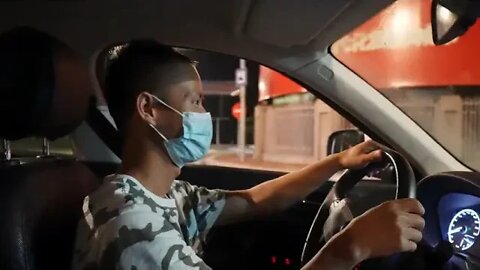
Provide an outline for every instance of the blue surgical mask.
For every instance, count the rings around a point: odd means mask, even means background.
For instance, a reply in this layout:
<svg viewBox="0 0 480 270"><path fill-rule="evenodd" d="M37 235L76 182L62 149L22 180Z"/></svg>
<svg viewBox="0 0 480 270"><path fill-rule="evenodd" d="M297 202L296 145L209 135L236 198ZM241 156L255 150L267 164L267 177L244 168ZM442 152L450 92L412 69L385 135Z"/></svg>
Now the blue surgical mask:
<svg viewBox="0 0 480 270"><path fill-rule="evenodd" d="M211 143L213 130L212 121L210 113L186 112L182 113L169 105L157 97L152 95L157 101L178 114L183 117L183 133L179 138L167 139L153 124L149 124L162 138L164 140L164 144L170 158L177 167L182 168L185 164L197 161L204 157L209 151Z"/></svg>

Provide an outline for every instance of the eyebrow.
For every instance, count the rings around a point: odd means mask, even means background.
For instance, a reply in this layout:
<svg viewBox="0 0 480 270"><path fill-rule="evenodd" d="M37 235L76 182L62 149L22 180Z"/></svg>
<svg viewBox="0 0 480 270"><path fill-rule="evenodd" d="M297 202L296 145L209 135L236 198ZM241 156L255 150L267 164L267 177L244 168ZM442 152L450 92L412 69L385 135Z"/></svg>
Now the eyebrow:
<svg viewBox="0 0 480 270"><path fill-rule="evenodd" d="M205 96L201 93L197 93L197 91L193 90L189 89L191 90L186 90L184 94L184 98L191 98L191 97L203 99L204 97Z"/></svg>

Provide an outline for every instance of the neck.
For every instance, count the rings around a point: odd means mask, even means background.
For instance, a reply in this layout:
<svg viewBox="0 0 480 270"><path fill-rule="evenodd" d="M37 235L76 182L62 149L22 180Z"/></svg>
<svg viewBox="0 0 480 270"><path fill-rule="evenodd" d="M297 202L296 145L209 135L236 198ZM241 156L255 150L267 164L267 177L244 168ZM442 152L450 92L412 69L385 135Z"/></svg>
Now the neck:
<svg viewBox="0 0 480 270"><path fill-rule="evenodd" d="M170 190L173 181L177 178L180 173L180 169L173 164L165 152L148 140L138 140L134 143L131 141L125 143L122 153L122 164L118 173L130 175L142 183L142 185L155 194L161 197L165 197Z"/></svg>

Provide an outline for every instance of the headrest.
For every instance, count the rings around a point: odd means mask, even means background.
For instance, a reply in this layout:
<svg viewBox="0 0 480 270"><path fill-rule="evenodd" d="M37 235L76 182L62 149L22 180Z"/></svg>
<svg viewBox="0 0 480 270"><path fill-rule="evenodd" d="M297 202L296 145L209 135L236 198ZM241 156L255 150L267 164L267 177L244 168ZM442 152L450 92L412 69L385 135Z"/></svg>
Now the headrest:
<svg viewBox="0 0 480 270"><path fill-rule="evenodd" d="M31 28L21 27L9 31L0 36L0 137L11 140L32 136L45 137L52 140L67 134L77 127L86 116L89 100L93 92L91 87L87 68L67 45L47 34Z"/></svg>

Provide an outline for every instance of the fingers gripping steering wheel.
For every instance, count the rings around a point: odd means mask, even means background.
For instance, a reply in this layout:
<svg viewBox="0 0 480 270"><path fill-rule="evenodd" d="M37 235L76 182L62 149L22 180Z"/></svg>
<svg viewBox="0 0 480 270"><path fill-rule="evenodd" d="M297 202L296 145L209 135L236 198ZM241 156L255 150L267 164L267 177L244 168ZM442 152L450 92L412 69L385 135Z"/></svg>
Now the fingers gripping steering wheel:
<svg viewBox="0 0 480 270"><path fill-rule="evenodd" d="M383 152L383 159L379 162L373 163L362 169L346 170L345 172L334 185L326 197L319 209L313 221L304 246L301 259L302 265L306 264L324 245L328 239L342 227L332 233L332 224L339 224L346 225L353 217L348 207L348 203L350 195L349 193L357 183L370 173L384 167L389 164L393 169L393 173L396 183L396 188L395 199L408 198L415 198L416 194L416 183L414 173L408 161L402 155L395 151L384 146L379 146Z"/></svg>

